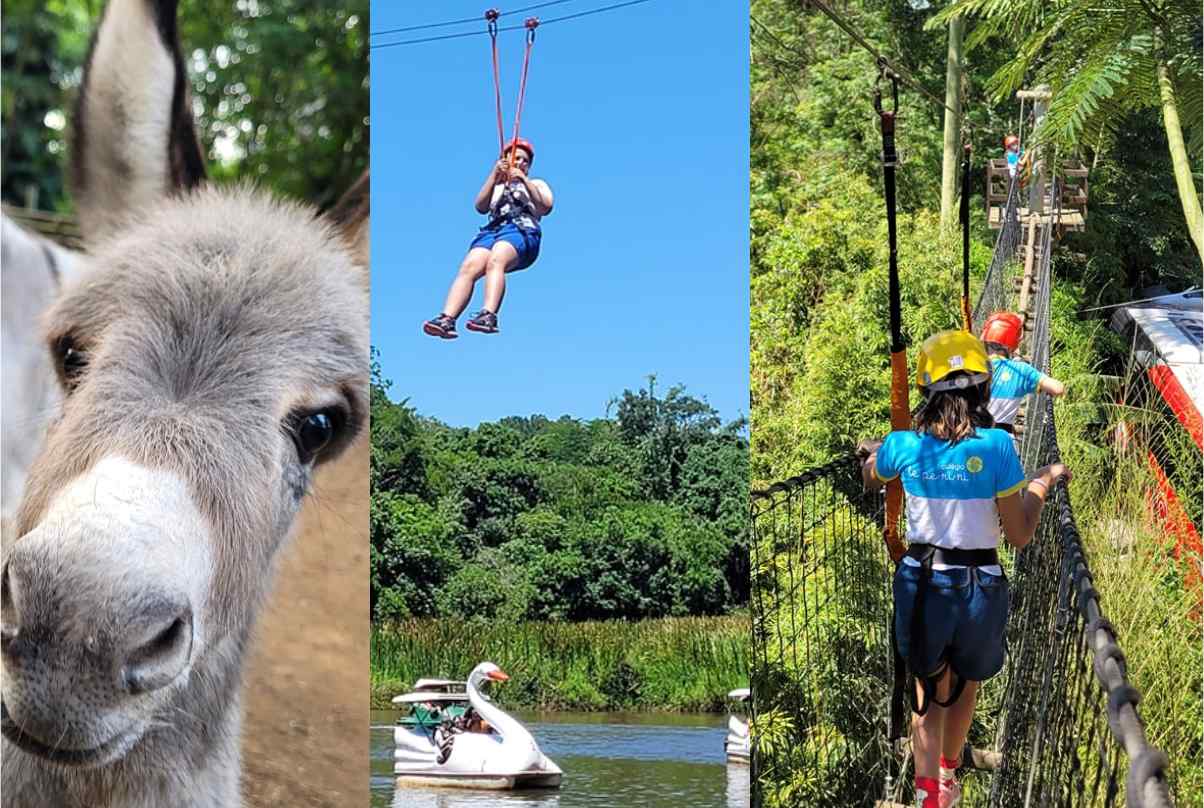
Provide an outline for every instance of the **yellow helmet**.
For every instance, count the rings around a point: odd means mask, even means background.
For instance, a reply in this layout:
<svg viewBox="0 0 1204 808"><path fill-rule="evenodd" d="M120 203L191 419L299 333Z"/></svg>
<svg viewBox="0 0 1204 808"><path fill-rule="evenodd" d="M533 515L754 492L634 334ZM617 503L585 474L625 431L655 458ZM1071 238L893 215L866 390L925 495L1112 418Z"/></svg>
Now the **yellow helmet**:
<svg viewBox="0 0 1204 808"><path fill-rule="evenodd" d="M949 330L932 335L921 346L917 367L916 385L927 392L955 389L963 389L988 381L991 375L988 357L984 344L975 336L965 330ZM960 370L964 373L952 379L946 377Z"/></svg>

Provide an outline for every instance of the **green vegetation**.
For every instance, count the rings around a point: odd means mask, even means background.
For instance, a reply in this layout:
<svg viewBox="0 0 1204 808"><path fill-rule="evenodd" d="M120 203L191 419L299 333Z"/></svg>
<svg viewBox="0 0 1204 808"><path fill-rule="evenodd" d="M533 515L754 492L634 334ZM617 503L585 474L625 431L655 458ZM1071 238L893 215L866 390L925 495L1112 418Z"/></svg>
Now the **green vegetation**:
<svg viewBox="0 0 1204 808"><path fill-rule="evenodd" d="M876 71L871 57L817 12L804 12L785 0L752 0L752 217L752 477L755 485L781 480L850 451L857 440L889 430L885 208L881 189L880 138L869 100ZM1092 168L1087 233L1066 235L1054 254L1052 374L1067 382L1070 393L1056 404L1060 446L1073 472L1072 498L1103 608L1117 629L1132 682L1143 694L1140 709L1152 744L1168 752L1176 804L1197 804L1204 790L1198 762L1202 751L1199 590L1185 583L1185 571L1199 558L1176 559L1163 529L1148 513L1152 481L1142 454L1117 450L1113 428L1121 418L1153 428L1185 472L1177 483L1198 526L1200 454L1176 423L1149 411L1113 405L1126 386L1128 347L1098 319L1078 319L1077 310L1139 298L1142 288L1162 284L1177 290L1199 281L1200 261L1186 225L1161 109L1122 94L1119 80L1106 112L1108 137L1077 140L1079 155ZM904 330L914 368L914 349L929 332L956 325L961 245L938 228L942 110L906 88L900 97L899 240ZM881 732L864 734L865 716L857 704L834 705L835 687L825 687L826 669L780 671L782 688L811 686L831 709L820 723L810 723L804 707L761 716L759 741L810 761L798 779L774 776L781 790L766 794L768 806L845 794L840 772L824 773L823 760L844 760L850 739L881 738ZM999 143L1016 126L1017 102L996 102L994 77L1018 53L1026 18L989 28L970 18L964 102L977 164L1002 155ZM946 31L923 24L946 5L919 12L908 2L853 0L839 12L939 97L945 78ZM984 226L981 172L974 181L972 294L977 295L995 234ZM991 746L990 702L1001 697L997 686L986 691L971 737ZM835 624L847 636L860 619L835 601L816 632ZM853 539L858 520L843 512L833 515L831 536ZM1085 30L1063 32L1067 53L1089 59ZM1200 117L1180 103L1186 138L1198 137ZM1197 35L1179 58L1199 69L1201 48ZM1197 147L1189 151L1197 184L1201 165ZM1145 52L1135 48L1117 58L1141 61ZM813 728L800 745L799 721ZM1079 80L1071 67L1064 68L1065 82ZM979 786L971 777L966 787L969 799ZM887 694L864 692L867 704ZM794 616L785 611L770 618L787 622ZM843 692L860 687L859 681L842 683ZM1145 20L1133 14L1134 34Z"/></svg>
<svg viewBox="0 0 1204 808"><path fill-rule="evenodd" d="M368 0L328 3L315 0L274 0L266 2L182 0L179 11L180 34L194 100L202 105L196 126L214 178L263 178L275 191L323 206L331 205L368 165ZM2 197L6 203L64 212L71 210L62 175L69 145L64 124L71 113L91 32L104 4L100 0L13 0L6 2L2 37L3 81Z"/></svg>
<svg viewBox="0 0 1204 808"><path fill-rule="evenodd" d="M380 706L424 675L462 678L483 659L493 660L513 677L497 696L509 705L561 709L717 710L728 690L748 685L748 449L742 421L724 425L710 406L675 387L660 395L652 379L643 391L625 391L612 402L614 417L585 421L572 418L516 417L471 428L452 428L391 400L375 363L372 388L371 528L373 705Z"/></svg>
<svg viewBox="0 0 1204 808"><path fill-rule="evenodd" d="M1084 145L1100 153L1113 145L1129 112L1158 109L1183 216L1199 256L1204 257L1204 217L1193 173L1204 145L1204 98L1201 94L1204 70L1200 57L1200 13L1195 4L1173 0L1156 4L1138 0L1072 0L1053 7L1038 0L957 0L934 18L929 27L969 15L978 22L967 49L997 37L1014 45L1014 56L986 82L999 100L1006 100L1026 83L1048 85L1054 94L1045 126L1037 134L1041 141L1069 153Z"/></svg>
<svg viewBox="0 0 1204 808"><path fill-rule="evenodd" d="M613 402L616 417L587 421L531 416L457 429L417 415L410 406L389 401L377 366L372 389L372 609L377 620L440 616L508 620L596 620L724 614L748 602L747 446L741 421L724 426L711 406L675 387L658 396L653 379L645 390L625 392Z"/></svg>
<svg viewBox="0 0 1204 808"><path fill-rule="evenodd" d="M377 624L372 631L372 707L386 709L392 696L406 692L417 678L433 676L461 679L482 660L495 661L512 679L493 693L502 705L548 709L581 710L642 709L688 711L721 711L727 691L747 685L749 617L739 614L724 617L684 617L635 621L567 622L561 621L510 623L500 621L418 620Z"/></svg>

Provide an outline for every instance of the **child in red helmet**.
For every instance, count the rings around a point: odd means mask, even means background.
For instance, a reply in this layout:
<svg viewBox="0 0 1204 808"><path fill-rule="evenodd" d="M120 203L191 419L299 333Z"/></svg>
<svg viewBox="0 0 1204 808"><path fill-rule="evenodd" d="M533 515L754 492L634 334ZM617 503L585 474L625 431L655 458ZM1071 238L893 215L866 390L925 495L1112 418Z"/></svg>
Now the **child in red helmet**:
<svg viewBox="0 0 1204 808"><path fill-rule="evenodd" d="M466 328L482 333L498 332L497 316L505 291L505 274L530 267L538 257L541 239L540 219L552 211L553 196L549 185L543 180L529 178L527 174L534 157L534 146L527 140L517 138L509 144L491 170L475 199L475 210L490 217L474 239L452 283L441 313L423 324L424 333L445 339L457 338L455 321L469 304L477 279L486 278L484 307L469 319Z"/></svg>
<svg viewBox="0 0 1204 808"><path fill-rule="evenodd" d="M1063 383L1043 373L1029 364L1012 356L1019 346L1023 325L1021 318L1013 312L997 312L987 318L982 334L982 340L987 348L992 369L991 396L988 408L998 427L1013 433L1015 420L1024 398L1039 390L1053 396L1063 396L1066 388Z"/></svg>

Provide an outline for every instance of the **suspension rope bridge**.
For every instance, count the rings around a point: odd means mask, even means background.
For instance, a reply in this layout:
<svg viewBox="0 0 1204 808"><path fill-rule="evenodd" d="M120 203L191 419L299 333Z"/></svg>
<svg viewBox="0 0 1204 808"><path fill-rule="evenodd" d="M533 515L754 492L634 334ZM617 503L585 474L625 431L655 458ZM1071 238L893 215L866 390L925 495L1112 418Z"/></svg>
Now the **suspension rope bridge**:
<svg viewBox="0 0 1204 808"><path fill-rule="evenodd" d="M753 559L753 805L899 806L908 792L909 741L891 738L890 706L893 658L890 643L892 562L883 543L884 496L862 491L858 457L849 455L752 493ZM964 795L965 806L1119 806L1154 808L1173 805L1166 782L1167 756L1148 745L1137 708L1140 696L1127 680L1125 657L1099 604L1065 480L1052 490L1035 539L1024 551L1006 552L1013 596L1007 633L1009 656L1005 673L988 684L981 697L979 713L995 718L993 735L973 731L964 759L968 766L985 770L987 785ZM1058 182L1047 184L1048 213L1021 215L1019 182L1011 181L990 266L971 319L976 332L993 310L1019 310L1025 318L1025 351L1035 367L1048 371L1050 328L1050 258L1061 205ZM1052 400L1038 393L1019 423L1020 453L1027 471L1060 459Z"/></svg>

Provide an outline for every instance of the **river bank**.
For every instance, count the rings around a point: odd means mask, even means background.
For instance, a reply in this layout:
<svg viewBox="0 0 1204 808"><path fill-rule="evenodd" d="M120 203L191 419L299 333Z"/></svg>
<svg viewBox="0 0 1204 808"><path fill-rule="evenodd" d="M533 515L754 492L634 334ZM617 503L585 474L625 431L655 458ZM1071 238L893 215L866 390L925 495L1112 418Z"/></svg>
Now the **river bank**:
<svg viewBox="0 0 1204 808"><path fill-rule="evenodd" d="M745 613L731 616L664 618L634 621L500 623L443 619L415 620L373 625L371 641L371 707L388 708L391 697L407 691L416 678L429 677L461 679L482 660L494 661L512 677L508 683L494 689L493 695L502 706L530 709L587 711L616 710L691 712L723 712L727 691L748 686L750 620Z"/></svg>

